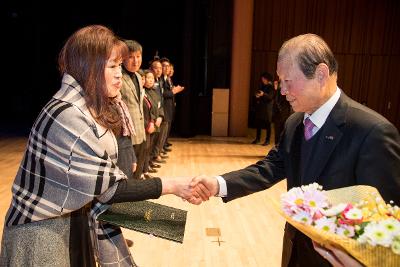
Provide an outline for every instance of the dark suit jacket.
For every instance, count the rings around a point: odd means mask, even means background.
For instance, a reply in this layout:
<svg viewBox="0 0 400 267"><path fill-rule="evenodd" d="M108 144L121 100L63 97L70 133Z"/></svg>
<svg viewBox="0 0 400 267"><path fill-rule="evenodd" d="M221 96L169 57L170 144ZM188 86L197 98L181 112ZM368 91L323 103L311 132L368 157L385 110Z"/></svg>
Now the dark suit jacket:
<svg viewBox="0 0 400 267"><path fill-rule="evenodd" d="M287 178L288 189L305 184L317 182L326 190L360 184L375 186L386 201L393 200L398 206L400 202L400 137L397 129L382 116L368 108L352 100L342 92L339 100L334 107L320 131L314 153L306 166L303 181L300 181L300 167L301 143L303 136L303 113L296 113L288 118L278 147L273 148L264 159L244 169L222 175L227 183L228 196L222 199L226 202L268 188L282 179ZM295 237L301 235L292 227L286 225L285 230L283 251L282 266L288 266L297 244ZM317 252L311 250L307 253L315 255L302 255L302 257L322 259ZM308 262L307 266L313 266L312 262Z"/></svg>
<svg viewBox="0 0 400 267"><path fill-rule="evenodd" d="M172 86L168 80L164 80L164 76L163 75L160 79L160 83L163 89L163 93L164 113L164 121L168 122L172 122L174 113L174 107L175 109L174 102L174 95L172 91Z"/></svg>

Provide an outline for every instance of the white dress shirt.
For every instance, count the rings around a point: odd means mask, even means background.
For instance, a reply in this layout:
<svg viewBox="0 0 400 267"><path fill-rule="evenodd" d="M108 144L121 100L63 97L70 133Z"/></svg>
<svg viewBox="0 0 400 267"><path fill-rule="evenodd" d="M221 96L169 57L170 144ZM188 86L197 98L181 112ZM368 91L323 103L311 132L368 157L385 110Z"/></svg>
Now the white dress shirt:
<svg viewBox="0 0 400 267"><path fill-rule="evenodd" d="M337 88L334 94L320 107L313 113L311 114L304 113L303 124L305 119L309 117L309 118L313 123L315 126L312 131L313 135L323 126L327 118L335 105L339 99L341 94L341 89Z"/></svg>

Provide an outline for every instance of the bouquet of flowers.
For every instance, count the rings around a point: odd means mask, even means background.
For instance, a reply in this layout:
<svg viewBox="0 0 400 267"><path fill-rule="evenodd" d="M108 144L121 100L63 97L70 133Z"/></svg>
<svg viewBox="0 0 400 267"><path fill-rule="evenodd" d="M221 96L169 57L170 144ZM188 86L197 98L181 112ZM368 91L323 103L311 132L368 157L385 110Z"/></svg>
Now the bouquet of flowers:
<svg viewBox="0 0 400 267"><path fill-rule="evenodd" d="M375 188L362 185L347 187L324 192L319 184L314 183L309 185L293 188L281 196L279 211L289 223L317 242L324 245L330 244L342 249L367 266L400 266L400 208L392 203L386 204Z"/></svg>

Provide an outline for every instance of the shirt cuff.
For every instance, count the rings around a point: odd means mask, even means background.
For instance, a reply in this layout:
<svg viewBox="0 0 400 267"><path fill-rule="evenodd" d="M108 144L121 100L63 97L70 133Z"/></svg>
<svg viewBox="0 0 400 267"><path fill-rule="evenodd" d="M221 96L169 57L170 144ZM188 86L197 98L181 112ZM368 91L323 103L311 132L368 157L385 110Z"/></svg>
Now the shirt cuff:
<svg viewBox="0 0 400 267"><path fill-rule="evenodd" d="M216 176L217 182L218 180L219 187L219 191L217 196L220 197L226 197L227 195L227 187L225 179L224 180L222 176Z"/></svg>

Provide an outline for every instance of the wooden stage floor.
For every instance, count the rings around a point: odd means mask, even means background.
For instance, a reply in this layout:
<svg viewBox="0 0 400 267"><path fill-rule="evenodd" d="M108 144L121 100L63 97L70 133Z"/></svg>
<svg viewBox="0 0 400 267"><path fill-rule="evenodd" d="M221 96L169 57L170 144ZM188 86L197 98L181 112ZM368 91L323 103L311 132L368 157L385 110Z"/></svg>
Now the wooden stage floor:
<svg viewBox="0 0 400 267"><path fill-rule="evenodd" d="M142 267L165 266L200 267L265 266L280 267L284 221L276 211L270 202L270 197L277 197L287 189L284 181L267 190L227 203L223 203L220 198L213 198L209 201L199 206L192 205L174 196L163 196L155 202L187 210L188 214L184 242L180 244L130 230L123 229L125 237L134 241L134 246L130 249L137 264ZM164 177L196 176L200 174L215 175L242 168L262 158L272 146L250 145L251 138L222 138L202 136L192 138L184 139L170 139L173 146L166 164L163 164L157 175ZM11 196L10 188L24 151L27 138L1 138L0 143L0 237L3 229L5 213L9 205ZM219 228L221 233L220 240L225 241L218 245L217 238L206 235L206 228Z"/></svg>

